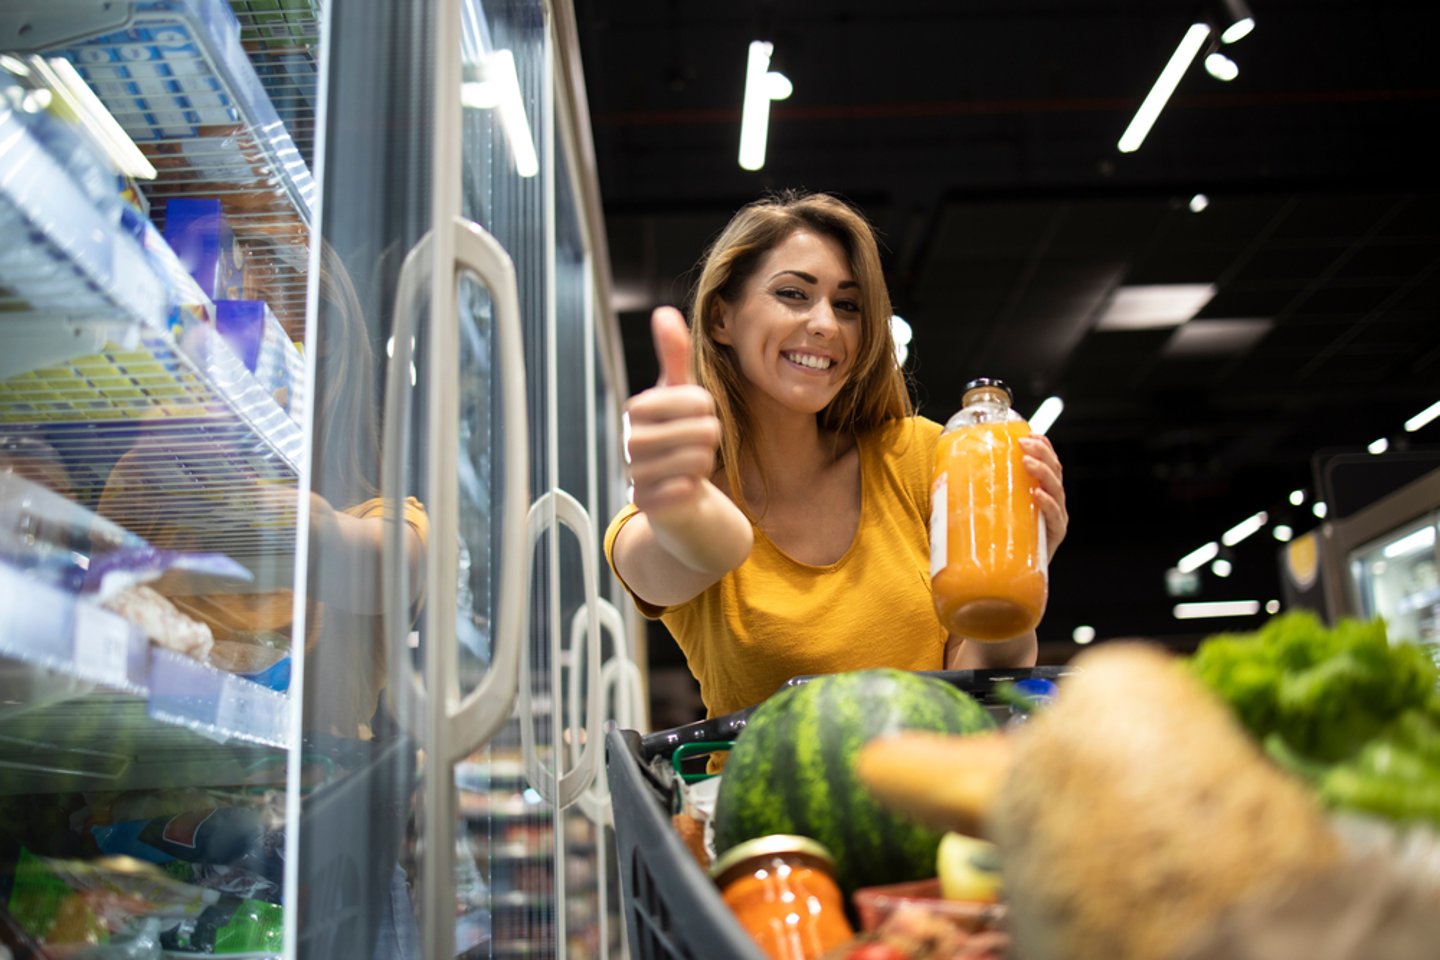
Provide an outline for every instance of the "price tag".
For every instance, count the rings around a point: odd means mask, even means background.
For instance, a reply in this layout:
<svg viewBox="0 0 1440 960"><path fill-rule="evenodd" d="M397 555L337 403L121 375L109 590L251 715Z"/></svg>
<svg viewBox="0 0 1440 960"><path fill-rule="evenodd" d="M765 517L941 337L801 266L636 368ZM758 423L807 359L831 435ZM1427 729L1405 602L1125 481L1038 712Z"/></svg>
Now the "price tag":
<svg viewBox="0 0 1440 960"><path fill-rule="evenodd" d="M104 610L85 603L75 603L73 658L77 674L100 683L125 686L129 684L128 663L131 629L126 621Z"/></svg>
<svg viewBox="0 0 1440 960"><path fill-rule="evenodd" d="M227 733L251 736L256 719L254 715L255 702L248 688L253 688L253 684L233 676L227 676L222 683L215 721L217 727Z"/></svg>

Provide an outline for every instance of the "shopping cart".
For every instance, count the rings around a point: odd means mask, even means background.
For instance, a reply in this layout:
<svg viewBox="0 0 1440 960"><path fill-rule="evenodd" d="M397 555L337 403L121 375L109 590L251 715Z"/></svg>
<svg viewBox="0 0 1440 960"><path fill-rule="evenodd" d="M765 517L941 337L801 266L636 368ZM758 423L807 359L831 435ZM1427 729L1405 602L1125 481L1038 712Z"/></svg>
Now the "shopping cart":
<svg viewBox="0 0 1440 960"><path fill-rule="evenodd" d="M736 921L712 881L701 868L672 825L671 814L676 808L678 777L668 768L671 755L684 744L731 740L743 729L752 709L642 736L635 731L611 729L606 738L606 759L627 936L632 960L764 960L764 955ZM998 719L1009 720L1011 707L996 693L1002 683L1018 680L1059 680L1070 668L1040 667L1023 670L938 671L927 674L945 679L973 696ZM812 677L796 677L785 686L807 682Z"/></svg>

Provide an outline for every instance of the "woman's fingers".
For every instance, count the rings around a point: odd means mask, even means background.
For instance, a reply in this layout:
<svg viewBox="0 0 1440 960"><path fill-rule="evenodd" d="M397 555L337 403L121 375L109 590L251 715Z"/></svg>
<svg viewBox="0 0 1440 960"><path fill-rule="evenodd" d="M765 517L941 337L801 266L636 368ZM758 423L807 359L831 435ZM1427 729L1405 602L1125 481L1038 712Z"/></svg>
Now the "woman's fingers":
<svg viewBox="0 0 1440 960"><path fill-rule="evenodd" d="M1025 468L1037 482L1038 486L1034 491L1034 497L1046 524L1048 553L1052 559L1068 530L1068 511L1063 483L1063 468L1048 438L1036 434L1021 439Z"/></svg>

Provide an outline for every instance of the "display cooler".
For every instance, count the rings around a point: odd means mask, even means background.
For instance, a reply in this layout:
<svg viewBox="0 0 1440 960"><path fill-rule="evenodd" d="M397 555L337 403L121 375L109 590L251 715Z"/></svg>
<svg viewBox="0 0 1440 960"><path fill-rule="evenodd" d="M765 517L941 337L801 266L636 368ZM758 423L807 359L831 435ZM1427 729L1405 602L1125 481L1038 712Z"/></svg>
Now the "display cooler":
<svg viewBox="0 0 1440 960"><path fill-rule="evenodd" d="M12 956L162 957L202 954L291 957L601 956L624 952L601 739L606 722L643 729L641 674L628 652L641 633L602 557L597 529L624 498L619 412L625 386L572 13L567 3L473 0L20 0L0 6L0 564L0 941Z"/></svg>

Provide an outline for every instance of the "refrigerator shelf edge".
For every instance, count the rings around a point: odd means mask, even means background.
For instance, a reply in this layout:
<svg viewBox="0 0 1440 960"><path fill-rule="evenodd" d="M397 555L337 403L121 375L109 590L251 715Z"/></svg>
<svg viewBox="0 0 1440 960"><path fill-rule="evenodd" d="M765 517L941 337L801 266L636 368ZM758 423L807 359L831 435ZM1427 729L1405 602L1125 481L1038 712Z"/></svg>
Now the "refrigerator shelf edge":
<svg viewBox="0 0 1440 960"><path fill-rule="evenodd" d="M284 748L288 743L289 702L286 695L169 650L152 647L140 631L123 618L63 590L34 579L7 564L0 564L0 656L146 699L151 718L184 727L216 740L233 740Z"/></svg>
<svg viewBox="0 0 1440 960"><path fill-rule="evenodd" d="M0 167L6 171L0 182L0 229L9 239L0 246L0 283L39 312L60 314L69 319L108 319L118 312L162 328L168 310L163 284L146 262L144 251L106 219L7 106L0 102ZM8 356L0 363L0 373L6 374L25 358ZM27 233L37 242L23 242ZM60 281L55 274L62 273L68 282Z"/></svg>

